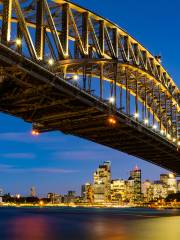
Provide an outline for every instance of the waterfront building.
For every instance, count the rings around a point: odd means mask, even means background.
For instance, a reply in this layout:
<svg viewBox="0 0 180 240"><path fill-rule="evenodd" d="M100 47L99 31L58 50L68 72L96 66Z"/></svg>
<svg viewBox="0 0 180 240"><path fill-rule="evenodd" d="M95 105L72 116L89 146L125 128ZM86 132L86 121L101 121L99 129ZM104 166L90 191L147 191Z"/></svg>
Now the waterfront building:
<svg viewBox="0 0 180 240"><path fill-rule="evenodd" d="M71 190L67 192L69 193L66 195L65 196L65 202L68 203L74 203L76 198L76 192Z"/></svg>
<svg viewBox="0 0 180 240"><path fill-rule="evenodd" d="M176 175L172 173L169 173L168 176L168 183L167 181L168 189L168 194L176 193L177 191L177 184Z"/></svg>
<svg viewBox="0 0 180 240"><path fill-rule="evenodd" d="M34 186L32 188L31 186L30 193L31 198L32 197L36 197L36 190Z"/></svg>
<svg viewBox="0 0 180 240"><path fill-rule="evenodd" d="M168 196L168 189L167 185L163 183L160 181L154 181L154 183L150 186L148 194L149 201L153 200L164 199Z"/></svg>
<svg viewBox="0 0 180 240"><path fill-rule="evenodd" d="M94 177L93 175L94 181L93 187L94 197L94 202L97 203L106 203L110 201L111 197L111 164L109 161L105 161L102 165L99 165L99 167L94 173Z"/></svg>
<svg viewBox="0 0 180 240"><path fill-rule="evenodd" d="M168 185L168 174L160 174L160 182L164 183L164 184Z"/></svg>
<svg viewBox="0 0 180 240"><path fill-rule="evenodd" d="M123 202L124 200L125 202L126 196L126 184L125 180L121 179L115 179L117 180L112 180L111 183L111 202L114 203L119 204Z"/></svg>
<svg viewBox="0 0 180 240"><path fill-rule="evenodd" d="M168 194L175 193L177 192L177 186L176 175L172 173L168 173L170 174L161 174L160 177L160 181L165 184L166 184L166 185L168 188Z"/></svg>
<svg viewBox="0 0 180 240"><path fill-rule="evenodd" d="M151 198L150 193L150 187L152 186L152 182L148 181L150 180L145 180L142 184L142 193L144 201L145 202L149 202L150 198Z"/></svg>
<svg viewBox="0 0 180 240"><path fill-rule="evenodd" d="M134 179L134 184L133 188L134 186L133 201L136 202L140 202L142 198L141 187L141 170L136 166L130 173L130 177L131 177L133 181Z"/></svg>
<svg viewBox="0 0 180 240"><path fill-rule="evenodd" d="M52 204L58 204L62 202L62 196L60 194L56 193L48 193L47 197L50 201Z"/></svg>
<svg viewBox="0 0 180 240"><path fill-rule="evenodd" d="M88 183L87 183L83 185L82 184L81 193L81 197L84 202L89 203L93 203L93 188L92 184Z"/></svg>
<svg viewBox="0 0 180 240"><path fill-rule="evenodd" d="M134 203L134 179L130 176L126 182L126 193L125 202L126 202Z"/></svg>

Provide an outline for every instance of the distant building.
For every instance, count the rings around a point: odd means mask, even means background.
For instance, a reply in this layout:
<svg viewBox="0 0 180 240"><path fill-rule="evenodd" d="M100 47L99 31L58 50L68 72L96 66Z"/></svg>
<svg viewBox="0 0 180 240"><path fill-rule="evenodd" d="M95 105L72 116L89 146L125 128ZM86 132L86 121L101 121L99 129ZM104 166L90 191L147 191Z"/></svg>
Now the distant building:
<svg viewBox="0 0 180 240"><path fill-rule="evenodd" d="M94 172L94 182L93 186L94 196L94 202L97 203L106 203L110 201L111 199L111 164L109 161L105 161L102 166L101 164L98 169Z"/></svg>
<svg viewBox="0 0 180 240"><path fill-rule="evenodd" d="M3 189L0 188L0 197L4 196L3 195Z"/></svg>
<svg viewBox="0 0 180 240"><path fill-rule="evenodd" d="M137 166L130 172L130 176L134 182L134 186L133 201L136 202L140 202L142 200L141 185L141 171Z"/></svg>
<svg viewBox="0 0 180 240"><path fill-rule="evenodd" d="M68 191L68 194L66 195L64 195L64 203L74 203L76 198L76 192L74 191Z"/></svg>
<svg viewBox="0 0 180 240"><path fill-rule="evenodd" d="M168 174L160 174L160 182L164 183L164 184L168 185Z"/></svg>
<svg viewBox="0 0 180 240"><path fill-rule="evenodd" d="M48 193L47 198L49 199L52 204L58 204L62 202L62 196L60 194L54 193Z"/></svg>
<svg viewBox="0 0 180 240"><path fill-rule="evenodd" d="M160 181L154 181L154 183L150 186L149 191L149 200L154 200L163 199L167 197L168 193L168 189L166 184Z"/></svg>
<svg viewBox="0 0 180 240"><path fill-rule="evenodd" d="M165 184L166 184L166 185L168 189L168 194L175 193L177 192L177 184L176 175L172 173L168 173L170 174L161 174L160 177L160 181Z"/></svg>
<svg viewBox="0 0 180 240"><path fill-rule="evenodd" d="M92 184L88 183L84 184L86 185L82 185L81 192L81 197L83 201L89 203L93 203L93 188Z"/></svg>
<svg viewBox="0 0 180 240"><path fill-rule="evenodd" d="M115 179L117 180L112 180L111 183L111 202L114 203L120 204L121 203L126 199L126 184L125 180L119 179Z"/></svg>
<svg viewBox="0 0 180 240"><path fill-rule="evenodd" d="M172 173L169 173L168 176L168 183L167 181L168 189L168 194L175 193L177 192L177 184L176 175Z"/></svg>
<svg viewBox="0 0 180 240"><path fill-rule="evenodd" d="M153 183L148 180L147 180L143 182L142 185L142 193L144 198L144 202L149 202L150 198L151 198L150 193L150 189L152 185L152 184Z"/></svg>
<svg viewBox="0 0 180 240"><path fill-rule="evenodd" d="M30 192L30 196L32 197L36 197L36 191L35 187L31 187Z"/></svg>

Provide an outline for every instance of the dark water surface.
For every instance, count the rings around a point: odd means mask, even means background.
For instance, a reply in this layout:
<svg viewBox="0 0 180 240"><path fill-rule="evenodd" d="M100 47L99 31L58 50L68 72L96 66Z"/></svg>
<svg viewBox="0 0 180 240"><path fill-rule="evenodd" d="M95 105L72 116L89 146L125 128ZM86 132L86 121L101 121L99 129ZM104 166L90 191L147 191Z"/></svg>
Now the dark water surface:
<svg viewBox="0 0 180 240"><path fill-rule="evenodd" d="M180 240L180 210L162 210L140 209L132 209L128 208L124 209L97 209L75 208L0 208L0 240L7 240L11 239L16 240L97 240L174 240Z"/></svg>

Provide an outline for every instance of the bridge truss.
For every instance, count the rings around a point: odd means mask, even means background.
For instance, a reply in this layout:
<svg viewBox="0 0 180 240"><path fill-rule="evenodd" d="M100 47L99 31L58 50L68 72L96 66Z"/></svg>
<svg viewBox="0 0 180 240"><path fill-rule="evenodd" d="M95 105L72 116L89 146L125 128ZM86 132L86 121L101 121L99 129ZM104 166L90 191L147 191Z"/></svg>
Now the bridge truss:
<svg viewBox="0 0 180 240"><path fill-rule="evenodd" d="M172 170L180 174L180 92L173 80L161 64L161 56L154 56L137 41L120 27L90 11L68 1L60 0L49 1L45 0L2 0L0 7L0 100L0 111L19 117L33 124L34 132L41 132L58 130L85 138L128 153Z"/></svg>

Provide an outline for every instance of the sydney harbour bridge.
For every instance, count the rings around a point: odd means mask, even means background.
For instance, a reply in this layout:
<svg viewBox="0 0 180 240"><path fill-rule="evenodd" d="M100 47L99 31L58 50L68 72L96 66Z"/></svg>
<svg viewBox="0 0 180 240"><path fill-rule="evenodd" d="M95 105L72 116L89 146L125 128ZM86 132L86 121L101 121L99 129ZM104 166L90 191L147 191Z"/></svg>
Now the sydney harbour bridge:
<svg viewBox="0 0 180 240"><path fill-rule="evenodd" d="M32 123L33 134L37 135L42 132L53 131L61 131L66 134L72 134L124 152L168 169L180 175L180 92L177 86L162 65L160 56L153 56L146 48L120 27L106 19L69 1L59 0L0 0L0 111L20 118L27 122Z"/></svg>

